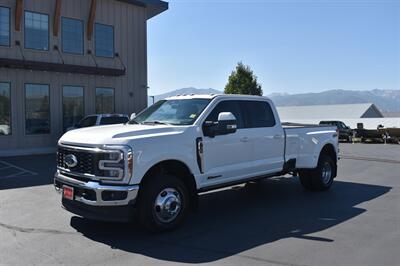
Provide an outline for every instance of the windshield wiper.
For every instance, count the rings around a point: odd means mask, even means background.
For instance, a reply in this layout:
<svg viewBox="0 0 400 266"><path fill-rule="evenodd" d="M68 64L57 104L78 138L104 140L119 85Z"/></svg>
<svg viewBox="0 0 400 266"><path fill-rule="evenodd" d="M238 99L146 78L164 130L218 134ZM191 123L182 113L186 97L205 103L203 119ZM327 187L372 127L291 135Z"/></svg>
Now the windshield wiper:
<svg viewBox="0 0 400 266"><path fill-rule="evenodd" d="M145 124L149 124L164 125L170 125L169 123L158 121L145 121L141 123Z"/></svg>

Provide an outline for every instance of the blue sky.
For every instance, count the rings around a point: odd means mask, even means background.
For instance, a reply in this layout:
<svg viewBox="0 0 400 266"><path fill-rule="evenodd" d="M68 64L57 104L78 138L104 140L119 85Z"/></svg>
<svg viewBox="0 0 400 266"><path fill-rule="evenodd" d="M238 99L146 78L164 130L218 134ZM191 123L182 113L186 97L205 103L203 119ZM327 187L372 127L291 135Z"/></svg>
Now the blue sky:
<svg viewBox="0 0 400 266"><path fill-rule="evenodd" d="M400 89L400 0L382 1L326 1L286 1L250 0L234 1L212 0L207 1L185 0L171 0L169 10L148 21L148 60L149 96L184 87L211 88L223 90L229 75L238 61L242 61L253 69L263 87L264 95L274 92L289 93L316 92L331 89L369 90L377 88L382 89Z"/></svg>

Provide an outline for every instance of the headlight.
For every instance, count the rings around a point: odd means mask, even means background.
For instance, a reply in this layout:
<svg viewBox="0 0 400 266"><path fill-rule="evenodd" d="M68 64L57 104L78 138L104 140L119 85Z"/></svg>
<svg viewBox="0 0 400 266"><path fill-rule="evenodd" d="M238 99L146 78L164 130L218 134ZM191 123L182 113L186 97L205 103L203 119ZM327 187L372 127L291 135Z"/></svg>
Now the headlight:
<svg viewBox="0 0 400 266"><path fill-rule="evenodd" d="M123 146L105 146L105 151L100 154L101 158L98 163L99 175L101 179L106 180L121 180L125 178L131 177L133 169L133 155L132 151L129 147Z"/></svg>

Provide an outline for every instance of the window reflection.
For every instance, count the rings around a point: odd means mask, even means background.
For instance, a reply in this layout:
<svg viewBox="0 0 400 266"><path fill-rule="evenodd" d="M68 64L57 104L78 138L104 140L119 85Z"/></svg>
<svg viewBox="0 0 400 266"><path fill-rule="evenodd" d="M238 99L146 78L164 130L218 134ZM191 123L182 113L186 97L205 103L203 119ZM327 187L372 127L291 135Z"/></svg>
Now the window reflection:
<svg viewBox="0 0 400 266"><path fill-rule="evenodd" d="M5 46L9 46L10 44L10 9L5 7L0 7L0 45Z"/></svg>
<svg viewBox="0 0 400 266"><path fill-rule="evenodd" d="M48 29L49 27L48 16L49 15L25 11L25 48L40 50L49 50L49 34Z"/></svg>
<svg viewBox="0 0 400 266"><path fill-rule="evenodd" d="M114 113L115 110L114 105L114 100L115 102L114 95L114 89L110 88L96 88L96 113L101 114L110 113Z"/></svg>
<svg viewBox="0 0 400 266"><path fill-rule="evenodd" d="M83 87L73 86L64 86L63 89L63 128L64 132L69 128L75 125L83 118L84 114L84 91Z"/></svg>
<svg viewBox="0 0 400 266"><path fill-rule="evenodd" d="M0 136L9 135L11 135L11 113L10 84L8 83L0 83Z"/></svg>
<svg viewBox="0 0 400 266"><path fill-rule="evenodd" d="M79 54L83 54L83 23L81 20L66 18L62 18L62 46L63 52L70 53Z"/></svg>
<svg viewBox="0 0 400 266"><path fill-rule="evenodd" d="M26 134L30 135L35 134L50 134L50 119L49 96L49 85L27 84L25 86L25 100L26 102L25 107L26 119L25 124L26 130Z"/></svg>
<svg viewBox="0 0 400 266"><path fill-rule="evenodd" d="M95 50L96 56L107 57L113 57L114 55L114 29L112 26L100 24L95 24Z"/></svg>

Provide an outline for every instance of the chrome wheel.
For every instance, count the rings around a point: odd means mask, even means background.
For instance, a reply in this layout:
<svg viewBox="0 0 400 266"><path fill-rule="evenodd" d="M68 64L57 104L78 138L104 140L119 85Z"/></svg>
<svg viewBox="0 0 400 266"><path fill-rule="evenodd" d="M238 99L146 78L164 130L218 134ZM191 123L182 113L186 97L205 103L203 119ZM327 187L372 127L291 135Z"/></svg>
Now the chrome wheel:
<svg viewBox="0 0 400 266"><path fill-rule="evenodd" d="M325 162L322 168L322 180L325 185L329 184L331 180L332 174L332 168L330 163L329 162Z"/></svg>
<svg viewBox="0 0 400 266"><path fill-rule="evenodd" d="M170 188L166 188L161 191L156 198L154 204L154 212L155 216L160 222L167 223L173 221L178 215L180 211L182 206L182 202L180 193L176 189Z"/></svg>

